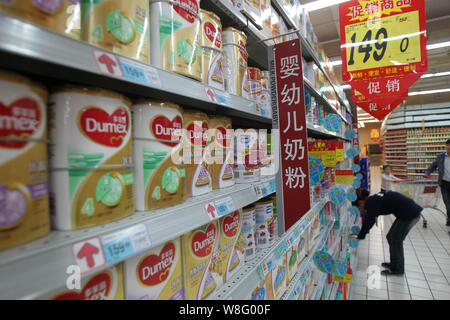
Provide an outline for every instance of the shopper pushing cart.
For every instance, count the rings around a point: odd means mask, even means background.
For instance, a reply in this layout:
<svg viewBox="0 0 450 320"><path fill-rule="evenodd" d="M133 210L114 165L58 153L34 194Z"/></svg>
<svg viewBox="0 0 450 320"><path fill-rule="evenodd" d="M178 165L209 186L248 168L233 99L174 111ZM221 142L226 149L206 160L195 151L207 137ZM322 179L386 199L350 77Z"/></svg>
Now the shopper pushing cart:
<svg viewBox="0 0 450 320"><path fill-rule="evenodd" d="M390 262L383 262L381 266L387 269L381 272L384 275L404 275L404 254L403 243L408 233L420 219L423 208L410 198L400 193L392 191L381 192L369 197L359 196L358 200L358 206L361 211L366 210L365 218L361 230L358 235L358 240L363 240L375 223L378 216L383 215L388 215L393 214L396 218L389 231L386 237L389 244L390 258Z"/></svg>

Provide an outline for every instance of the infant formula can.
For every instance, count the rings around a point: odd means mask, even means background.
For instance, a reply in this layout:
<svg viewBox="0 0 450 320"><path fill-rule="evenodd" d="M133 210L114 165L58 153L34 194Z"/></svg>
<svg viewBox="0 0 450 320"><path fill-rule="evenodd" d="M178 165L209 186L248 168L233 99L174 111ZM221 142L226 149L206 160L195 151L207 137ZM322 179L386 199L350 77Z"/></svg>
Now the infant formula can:
<svg viewBox="0 0 450 320"><path fill-rule="evenodd" d="M0 70L0 250L26 243L50 233L50 222L48 188L48 166L46 137L47 139L47 91L43 86L19 75Z"/></svg>
<svg viewBox="0 0 450 320"><path fill-rule="evenodd" d="M131 102L120 94L100 89L65 86L54 91L50 98L49 111L49 133L52 144L50 149L52 216L55 229L69 230L95 226L125 217L134 212L133 177L131 135Z"/></svg>
<svg viewBox="0 0 450 320"><path fill-rule="evenodd" d="M258 131L251 129L245 130L239 129L234 131L234 174L236 183L245 183L260 181L260 166L258 158Z"/></svg>
<svg viewBox="0 0 450 320"><path fill-rule="evenodd" d="M202 68L203 68L202 75L202 80L204 84L224 91L223 68L222 35L222 30L220 18L212 12L200 10L200 14L202 23L202 57L203 61Z"/></svg>
<svg viewBox="0 0 450 320"><path fill-rule="evenodd" d="M246 35L242 32L230 27L225 29L223 33L224 70L225 90L230 93L249 99L249 92L247 74L247 65L248 55L246 49L246 43L247 39Z"/></svg>
<svg viewBox="0 0 450 320"><path fill-rule="evenodd" d="M260 70L261 69L249 67L251 68L248 68L248 78L249 94L250 100L254 101L256 105L256 111L259 115L260 114L262 113L261 109L261 75Z"/></svg>
<svg viewBox="0 0 450 320"><path fill-rule="evenodd" d="M186 170L186 179L187 191L191 198L193 197L208 193L212 191L212 179L209 166L211 153L209 142L208 117L205 113L194 111L185 111L183 114L184 119L183 142L183 160Z"/></svg>
<svg viewBox="0 0 450 320"><path fill-rule="evenodd" d="M255 206L251 205L243 208L243 227L242 233L243 231L244 245L244 256L246 262L251 260L256 257L256 227Z"/></svg>
<svg viewBox="0 0 450 320"><path fill-rule="evenodd" d="M182 262L182 254L180 238L176 238L141 254L124 261L125 291L126 300L180 300L184 299L184 290Z"/></svg>
<svg viewBox="0 0 450 320"><path fill-rule="evenodd" d="M154 0L150 0L151 22L150 32L151 46L151 64L165 70L178 73L198 80L202 80L202 61L201 36L202 38L200 15L200 0L174 0L170 1Z"/></svg>
<svg viewBox="0 0 450 320"><path fill-rule="evenodd" d="M271 234L269 229L269 225L272 225L273 215L273 203L270 199L265 201L260 201L256 203L255 215L256 217L256 245L258 249L263 249L271 246Z"/></svg>
<svg viewBox="0 0 450 320"><path fill-rule="evenodd" d="M182 237L184 277L185 285L185 300L203 300L215 292L220 287L223 282L223 272L221 271L222 265L219 252L220 238L220 233L218 221L214 221L187 233Z"/></svg>
<svg viewBox="0 0 450 320"><path fill-rule="evenodd" d="M80 22L81 14L80 16L81 0L2 0L0 3L0 12L25 20L76 39L80 39L81 26Z"/></svg>
<svg viewBox="0 0 450 320"><path fill-rule="evenodd" d="M210 117L209 128L211 144L211 162L210 169L212 177L212 185L213 189L220 189L229 187L235 184L232 165L234 158L234 151L232 147L233 138L232 123L230 118L218 116Z"/></svg>
<svg viewBox="0 0 450 320"><path fill-rule="evenodd" d="M153 210L178 204L184 201L186 188L185 177L185 170L182 161L176 161L175 154L179 154L182 148L181 142L183 123L182 109L177 105L158 101L140 101L132 107L133 115L134 146L135 172L135 206L137 211Z"/></svg>
<svg viewBox="0 0 450 320"><path fill-rule="evenodd" d="M271 106L271 94L270 79L270 75L269 71L261 71L261 94L260 98L261 106L261 116L270 118L272 117Z"/></svg>
<svg viewBox="0 0 450 320"><path fill-rule="evenodd" d="M82 39L90 44L107 49L116 53L141 61L145 63L149 63L149 5L147 0L129 0L125 1L117 0L82 0Z"/></svg>

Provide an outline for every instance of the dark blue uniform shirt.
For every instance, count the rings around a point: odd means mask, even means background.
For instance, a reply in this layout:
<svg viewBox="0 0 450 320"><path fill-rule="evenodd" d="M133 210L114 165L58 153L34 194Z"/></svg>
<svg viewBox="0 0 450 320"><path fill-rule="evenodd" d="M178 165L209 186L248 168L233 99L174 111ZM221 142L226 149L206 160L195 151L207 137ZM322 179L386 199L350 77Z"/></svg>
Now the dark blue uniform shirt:
<svg viewBox="0 0 450 320"><path fill-rule="evenodd" d="M357 238L364 239L366 235L374 225L377 217L381 215L386 215L393 214L397 219L404 220L411 220L419 217L423 208L411 199L400 193L392 191L384 191L386 192L379 193L369 197L365 204L366 216L360 232Z"/></svg>

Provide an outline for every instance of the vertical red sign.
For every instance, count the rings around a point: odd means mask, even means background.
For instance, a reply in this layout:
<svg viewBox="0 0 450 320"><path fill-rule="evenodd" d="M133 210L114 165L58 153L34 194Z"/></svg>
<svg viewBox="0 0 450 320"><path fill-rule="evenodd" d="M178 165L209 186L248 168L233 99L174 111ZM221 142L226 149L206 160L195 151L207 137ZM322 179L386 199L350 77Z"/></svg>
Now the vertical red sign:
<svg viewBox="0 0 450 320"><path fill-rule="evenodd" d="M308 152L307 131L305 111L304 90L302 64L302 58L300 40L299 39L275 45L275 55L274 59L275 65L277 94L278 116L278 127L280 131L280 146L281 150L280 155L281 160L280 167L280 172L282 176L283 210L285 230L287 230L293 225L305 214L311 209L309 183L309 173Z"/></svg>

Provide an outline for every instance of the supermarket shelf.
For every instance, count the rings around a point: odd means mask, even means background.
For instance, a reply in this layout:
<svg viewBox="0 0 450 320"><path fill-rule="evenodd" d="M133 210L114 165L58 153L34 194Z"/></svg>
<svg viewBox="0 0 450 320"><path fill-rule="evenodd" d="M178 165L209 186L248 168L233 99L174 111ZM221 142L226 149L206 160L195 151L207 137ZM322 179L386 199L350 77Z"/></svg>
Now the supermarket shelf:
<svg viewBox="0 0 450 320"><path fill-rule="evenodd" d="M383 149L386 151L406 151L406 147L404 148L387 148L387 146Z"/></svg>
<svg viewBox="0 0 450 320"><path fill-rule="evenodd" d="M339 139L350 142L351 141L347 139L338 135L334 132L327 131L326 129L321 126L313 125L308 123L307 125L308 135L312 137L330 139Z"/></svg>
<svg viewBox="0 0 450 320"><path fill-rule="evenodd" d="M408 173L408 175L417 176L422 176L425 174L417 173ZM431 176L438 176L438 174L431 174Z"/></svg>
<svg viewBox="0 0 450 320"><path fill-rule="evenodd" d="M399 167L402 166L400 167L405 167L408 165L404 164L394 164L392 166ZM393 170L395 170L394 168Z"/></svg>
<svg viewBox="0 0 450 320"><path fill-rule="evenodd" d="M441 139L443 138L435 137L433 136L440 135L446 136L450 135L450 132L442 132L444 133L440 133L426 134L425 135L420 137L412 136L407 136L407 142L410 138L410 140L425 140L429 139L432 140L437 139Z"/></svg>
<svg viewBox="0 0 450 320"><path fill-rule="evenodd" d="M416 148L435 148L440 146L430 145L417 145L417 143L419 143L420 142L414 143L413 142L414 147L408 146L408 150ZM425 143L427 142L423 142L421 143Z"/></svg>
<svg viewBox="0 0 450 320"><path fill-rule="evenodd" d="M392 169L393 172L407 172L407 170L405 169Z"/></svg>
<svg viewBox="0 0 450 320"><path fill-rule="evenodd" d="M434 159L437 157L435 156L422 156L421 154L420 158L425 158ZM407 157L407 159L417 159L418 156L413 156L415 157Z"/></svg>
<svg viewBox="0 0 450 320"><path fill-rule="evenodd" d="M296 274L287 288L285 293L280 300L289 300L292 293L300 280L301 277L311 263L314 255L310 253L310 255L305 257L299 265L298 270ZM326 227L322 235L316 242L310 252L315 252L322 249L331 230L333 229L334 221L330 221Z"/></svg>
<svg viewBox="0 0 450 320"><path fill-rule="evenodd" d="M238 184L225 190L215 191L209 194L190 199L184 203L169 208L145 212L138 212L127 218L97 227L69 232L53 231L48 236L19 247L0 252L0 274L9 276L0 277L0 299L34 299L52 290L59 289L65 284L67 277L66 270L69 265L75 264L72 252L72 245L77 242L95 237L105 236L141 224L146 225L150 238L152 247L158 246L187 232L210 222L209 218L205 211L205 205L210 202L226 198L231 198L235 209L241 208L259 200L256 188L274 181L274 177L264 178L260 182L249 184ZM108 263L100 269L109 267ZM45 264L45 268L37 267Z"/></svg>
<svg viewBox="0 0 450 320"><path fill-rule="evenodd" d="M428 150L420 151L415 150L413 151L407 151L406 153L433 153L439 153L446 152L446 150L430 150L432 151ZM420 157L422 157L421 154Z"/></svg>
<svg viewBox="0 0 450 320"><path fill-rule="evenodd" d="M442 142L444 143L448 140L444 139L444 140L441 138L434 140L430 140L429 138L427 139L420 139L420 141L412 142L411 143L408 139L406 143L408 145L422 143L438 143ZM415 139L410 139L413 140Z"/></svg>
<svg viewBox="0 0 450 320"><path fill-rule="evenodd" d="M317 214L317 211L321 210L328 201L328 196L315 204L309 212L302 217L299 221L280 237L278 241L270 248L262 250L258 253L257 257L247 263L241 269L236 275L217 292L209 297L208 300L226 300L230 299L235 300L242 300L246 299L255 285L261 281L257 270L264 262L271 258L276 249L293 236L293 231L296 229L305 230L310 224L313 216ZM331 229L335 221L329 221L331 222L326 226ZM323 237L321 242L324 242Z"/></svg>
<svg viewBox="0 0 450 320"><path fill-rule="evenodd" d="M427 162L408 162L408 165L413 164L422 164L429 165L432 161L431 160Z"/></svg>
<svg viewBox="0 0 450 320"><path fill-rule="evenodd" d="M328 99L321 95L321 93L314 88L309 80L305 77L303 77L304 85L313 96L320 100L321 104L325 105L327 109L328 112L338 114L345 123L350 124L347 120L339 111L334 108L328 100Z"/></svg>
<svg viewBox="0 0 450 320"><path fill-rule="evenodd" d="M227 99L226 105L211 102L210 98L205 91L207 87L200 82L171 72L164 71L134 60L127 59L127 63L131 63L142 71L153 75L150 81L148 77L145 83L127 78L121 75L117 76L106 75L101 72L93 50L101 50L88 44L44 29L29 23L0 14L0 67L9 68L38 76L72 82L96 87L100 84L104 88L121 92L132 97L143 97L167 100L186 106L214 113L236 117L244 126L246 123L255 125L255 121L267 127L271 126L273 120L259 115L254 102L216 89L216 92ZM120 59L124 57L114 55Z"/></svg>
<svg viewBox="0 0 450 320"><path fill-rule="evenodd" d="M404 138L408 137L407 136L406 134L404 135L391 135L393 136L389 135L385 135L385 138L388 139Z"/></svg>
<svg viewBox="0 0 450 320"><path fill-rule="evenodd" d="M424 168L418 167L408 167L408 170L425 170L425 172L428 168L429 167Z"/></svg>

